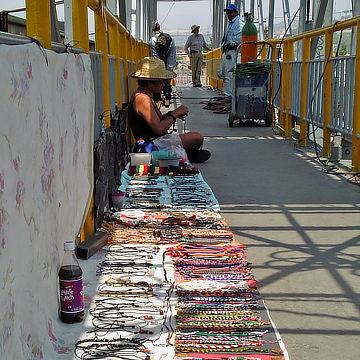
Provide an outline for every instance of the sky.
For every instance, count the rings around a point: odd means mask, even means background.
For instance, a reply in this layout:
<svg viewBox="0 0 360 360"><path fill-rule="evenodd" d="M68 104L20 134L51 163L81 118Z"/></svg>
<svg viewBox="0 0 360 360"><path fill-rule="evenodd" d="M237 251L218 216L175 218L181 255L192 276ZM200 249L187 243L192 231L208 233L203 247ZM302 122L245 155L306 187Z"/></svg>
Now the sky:
<svg viewBox="0 0 360 360"><path fill-rule="evenodd" d="M200 1L162 1L158 3L158 18L163 30L186 29L190 29L191 25L195 24L200 25L203 32L210 32L212 23L212 0L204 0ZM25 7L25 0L0 0L0 10L7 10ZM351 9L351 0L334 0L334 11L337 12ZM275 22L281 22L283 18L282 5L282 0L275 0ZM300 0L289 0L291 17L296 12L300 3ZM268 0L263 0L263 9L264 17L267 18L268 10ZM247 11L250 10L250 0L245 1ZM24 13L14 13L14 15L24 17ZM257 12L257 0L255 0L255 12ZM59 19L62 20L60 14ZM91 30L91 23L90 25L90 32Z"/></svg>
<svg viewBox="0 0 360 360"><path fill-rule="evenodd" d="M169 1L164 1L158 2L158 19L164 30L190 28L192 24L200 25L202 30L204 31L211 28L212 20L212 0L204 0L200 1L183 1L179 2ZM334 11L341 11L351 9L351 0L334 0ZM275 0L275 23L283 22L283 15L282 0ZM301 0L289 0L290 12L291 17L295 14L298 9ZM269 0L262 0L264 18L268 18L268 12ZM246 10L250 12L250 0L246 0L245 3ZM257 0L255 0L255 16L256 18L258 9L257 4Z"/></svg>

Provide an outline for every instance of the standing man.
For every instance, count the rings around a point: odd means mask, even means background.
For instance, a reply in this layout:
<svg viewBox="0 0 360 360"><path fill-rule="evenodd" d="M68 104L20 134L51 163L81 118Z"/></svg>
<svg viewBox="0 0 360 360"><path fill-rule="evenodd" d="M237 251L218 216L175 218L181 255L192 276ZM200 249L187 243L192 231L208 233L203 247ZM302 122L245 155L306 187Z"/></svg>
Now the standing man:
<svg viewBox="0 0 360 360"><path fill-rule="evenodd" d="M212 50L208 47L202 34L199 34L199 30L200 26L196 25L191 25L191 31L192 35L189 36L185 45L185 51L189 57L191 65L193 86L196 87L201 87L202 85L200 79L203 60L202 50L204 47L207 51Z"/></svg>
<svg viewBox="0 0 360 360"><path fill-rule="evenodd" d="M167 70L172 71L176 64L176 49L175 42L169 34L160 31L160 23L155 19L152 23L152 29L155 33L150 42L150 53L152 57L158 58L164 61ZM165 80L163 90L164 95L165 99L165 107L169 107L170 105L171 94L172 90L170 80ZM154 101L161 104L161 94L154 94Z"/></svg>
<svg viewBox="0 0 360 360"><path fill-rule="evenodd" d="M236 4L229 4L224 10L229 21L229 23L225 31L222 41L221 46L223 54L222 57L222 64L219 69L218 75L223 81L223 92L225 96L232 96L232 72L236 61L235 56L235 51L237 47L241 41L241 33L244 22L240 18L238 14L238 9Z"/></svg>

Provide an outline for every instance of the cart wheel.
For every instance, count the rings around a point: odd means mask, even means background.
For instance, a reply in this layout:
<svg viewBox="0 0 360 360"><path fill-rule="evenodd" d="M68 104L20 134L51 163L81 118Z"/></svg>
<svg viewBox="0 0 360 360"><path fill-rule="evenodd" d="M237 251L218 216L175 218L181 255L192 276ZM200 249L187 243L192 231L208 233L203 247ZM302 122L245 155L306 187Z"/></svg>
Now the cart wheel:
<svg viewBox="0 0 360 360"><path fill-rule="evenodd" d="M233 127L234 119L234 115L231 113L230 113L228 119L228 121L229 127L233 128L231 127Z"/></svg>
<svg viewBox="0 0 360 360"><path fill-rule="evenodd" d="M272 111L270 110L266 110L265 117L265 126L269 127L272 126L273 120Z"/></svg>

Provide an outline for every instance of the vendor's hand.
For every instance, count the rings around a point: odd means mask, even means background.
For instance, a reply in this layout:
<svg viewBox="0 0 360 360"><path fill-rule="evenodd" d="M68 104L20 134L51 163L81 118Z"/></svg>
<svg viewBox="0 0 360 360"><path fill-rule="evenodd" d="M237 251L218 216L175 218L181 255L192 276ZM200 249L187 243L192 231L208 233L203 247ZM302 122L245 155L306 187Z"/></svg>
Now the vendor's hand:
<svg viewBox="0 0 360 360"><path fill-rule="evenodd" d="M181 106L172 111L172 113L175 117L183 120L183 119L188 115L189 111L188 107L181 105Z"/></svg>

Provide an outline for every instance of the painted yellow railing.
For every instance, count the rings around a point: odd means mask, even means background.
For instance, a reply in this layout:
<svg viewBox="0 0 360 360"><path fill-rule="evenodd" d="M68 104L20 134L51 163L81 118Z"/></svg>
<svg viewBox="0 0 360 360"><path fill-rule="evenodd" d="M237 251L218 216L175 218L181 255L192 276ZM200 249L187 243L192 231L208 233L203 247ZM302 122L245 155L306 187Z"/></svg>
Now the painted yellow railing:
<svg viewBox="0 0 360 360"><path fill-rule="evenodd" d="M223 81L218 77L218 70L220 65L221 55L221 50L222 49L218 48L213 50L206 53L205 55L207 70L206 68L207 84L214 88L220 89L221 90L223 85Z"/></svg>
<svg viewBox="0 0 360 360"><path fill-rule="evenodd" d="M95 44L96 50L102 53L103 86L104 114L108 114L105 118L105 127L110 127L110 100L108 56L111 55L115 57L115 72L116 94L117 103L121 109L122 103L122 95L121 91L123 82L125 94L124 95L125 102L129 101L129 97L133 91L132 82L129 89L128 80L129 76L127 64L130 61L135 64L136 69L138 69L140 61L143 57L148 56L150 51L148 44L134 38L126 28L122 25L117 17L108 10L101 0L72 0L72 15L74 43L86 53L89 53L88 16L88 7L94 12L95 26ZM26 0L26 6L27 28L27 35L37 39L42 43L45 48L51 49L50 5L48 0ZM81 234L81 241L94 233L93 200L92 200L85 224ZM124 65L124 77L121 79L120 68L120 62L122 58Z"/></svg>
<svg viewBox="0 0 360 360"><path fill-rule="evenodd" d="M285 137L290 137L292 133L293 121L290 113L291 103L291 62L294 56L294 45L298 42L302 42L303 49L302 66L302 84L297 86L301 86L301 104L300 127L300 145L305 146L307 135L307 123L305 119L307 112L307 95L308 61L310 58L310 49L311 39L325 34L325 53L324 62L326 62L327 54L333 57L332 38L332 33L334 32L357 27L356 44L355 69L355 77L354 94L356 95L360 93L360 15L322 28L310 31L294 36L284 38L283 42L279 39L273 39L268 41L273 45L272 70L272 76L274 73L274 65L276 58L276 47L282 44L283 57L281 97L280 118L280 127ZM328 157L331 151L330 145L331 133L330 125L331 121L331 95L332 91L331 76L331 63L327 61L324 74L324 96L323 101L324 107L323 144L323 156ZM360 103L354 95L353 115L352 152L352 171L360 171ZM216 49L206 54L207 64L207 83L214 88L219 88L219 81L217 75L217 70L221 57L221 49ZM271 99L273 95L273 82L271 85Z"/></svg>

